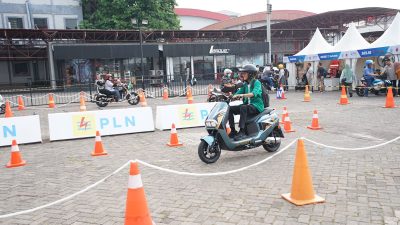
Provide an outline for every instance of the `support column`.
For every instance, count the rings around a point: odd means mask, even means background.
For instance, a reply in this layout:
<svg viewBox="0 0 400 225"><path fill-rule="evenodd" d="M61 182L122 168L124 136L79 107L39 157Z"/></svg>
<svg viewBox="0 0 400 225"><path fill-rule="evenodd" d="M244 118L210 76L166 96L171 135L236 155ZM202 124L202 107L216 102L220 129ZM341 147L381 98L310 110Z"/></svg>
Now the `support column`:
<svg viewBox="0 0 400 225"><path fill-rule="evenodd" d="M54 64L53 53L53 46L52 42L48 42L48 60L50 76L50 84L52 89L56 89L56 80Z"/></svg>

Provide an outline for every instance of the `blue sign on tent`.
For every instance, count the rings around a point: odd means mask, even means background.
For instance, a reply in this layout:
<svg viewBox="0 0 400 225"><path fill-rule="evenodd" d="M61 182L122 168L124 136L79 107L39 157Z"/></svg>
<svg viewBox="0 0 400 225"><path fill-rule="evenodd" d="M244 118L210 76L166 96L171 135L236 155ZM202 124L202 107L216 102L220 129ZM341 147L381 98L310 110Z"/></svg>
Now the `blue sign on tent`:
<svg viewBox="0 0 400 225"><path fill-rule="evenodd" d="M288 56L289 61L293 63L294 62L304 62L305 56L306 55L301 55L303 56Z"/></svg>
<svg viewBox="0 0 400 225"><path fill-rule="evenodd" d="M334 52L330 53L326 53L318 54L318 55L321 61L322 60L335 60L339 58L340 56L340 52Z"/></svg>
<svg viewBox="0 0 400 225"><path fill-rule="evenodd" d="M385 55L388 51L389 47L379 47L381 48L376 48L366 49L358 50L359 55L362 57L374 57L381 56Z"/></svg>

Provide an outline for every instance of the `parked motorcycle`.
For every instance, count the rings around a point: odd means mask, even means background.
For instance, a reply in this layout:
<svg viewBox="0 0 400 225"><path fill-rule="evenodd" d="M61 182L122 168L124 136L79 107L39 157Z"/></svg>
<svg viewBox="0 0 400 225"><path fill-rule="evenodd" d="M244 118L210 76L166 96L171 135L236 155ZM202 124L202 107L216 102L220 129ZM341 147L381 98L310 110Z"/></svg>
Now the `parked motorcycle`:
<svg viewBox="0 0 400 225"><path fill-rule="evenodd" d="M5 108L6 108L5 104L3 100L3 98L0 94L0 114L5 114Z"/></svg>
<svg viewBox="0 0 400 225"><path fill-rule="evenodd" d="M382 93L386 94L387 88L389 86L391 86L391 82L389 80L383 79L386 77L381 76L377 76L374 80L371 87L367 87L367 83L363 76L361 79L361 85L359 85L355 88L357 96L363 97L365 94L365 88L368 88L369 93L375 94L376 95L380 95L378 94Z"/></svg>
<svg viewBox="0 0 400 225"><path fill-rule="evenodd" d="M217 102L228 101L230 94L231 93L235 93L237 90L238 89L243 86L243 83L239 83L234 86L235 87L227 88L220 89L214 88L213 92L212 90L207 100L209 102Z"/></svg>
<svg viewBox="0 0 400 225"><path fill-rule="evenodd" d="M221 154L221 150L238 151L256 148L262 145L265 150L269 152L274 152L278 150L281 144L281 140L284 136L282 131L279 126L279 120L278 116L273 109L265 108L264 111L257 115L248 119L246 123L246 129L245 131L247 135L244 139L236 141L232 138L229 137L226 131L226 125L228 120L230 107L228 103L232 100L231 96L226 102L218 102L213 108L205 121L205 127L209 135L201 138L201 141L198 147L198 153L199 157L203 162L208 164L216 162L219 158Z"/></svg>
<svg viewBox="0 0 400 225"><path fill-rule="evenodd" d="M97 93L95 94L95 98L96 104L100 107L106 107L109 103L114 102L116 102L116 97L109 90L105 89L105 82L100 80L99 79L96 83L97 89ZM122 85L117 87L117 91L120 91L122 99L127 100L128 103L132 105L136 105L138 104L140 99L137 93L133 91L129 92L127 84L120 84Z"/></svg>

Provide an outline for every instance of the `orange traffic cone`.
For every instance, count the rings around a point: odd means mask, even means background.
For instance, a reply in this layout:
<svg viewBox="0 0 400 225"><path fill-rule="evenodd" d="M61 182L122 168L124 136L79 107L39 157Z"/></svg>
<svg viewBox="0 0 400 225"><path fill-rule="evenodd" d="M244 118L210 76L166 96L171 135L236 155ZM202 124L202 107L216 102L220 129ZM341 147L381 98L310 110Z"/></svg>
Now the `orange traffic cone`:
<svg viewBox="0 0 400 225"><path fill-rule="evenodd" d="M179 144L177 132L174 122L172 125L170 138L170 142L166 144L169 146L172 147L182 146L184 144L180 143Z"/></svg>
<svg viewBox="0 0 400 225"><path fill-rule="evenodd" d="M395 104L394 100L393 95L392 87L388 87L388 91L386 101L385 107L383 108L394 108L396 107Z"/></svg>
<svg viewBox="0 0 400 225"><path fill-rule="evenodd" d="M282 124L284 124L286 116L288 116L288 112L286 107L283 107L282 118L283 119L279 122Z"/></svg>
<svg viewBox="0 0 400 225"><path fill-rule="evenodd" d="M229 123L229 121L226 125L226 132L228 136L231 132L231 129Z"/></svg>
<svg viewBox="0 0 400 225"><path fill-rule="evenodd" d="M10 104L9 100L6 100L5 106L6 104L5 111L5 118L13 117L13 115Z"/></svg>
<svg viewBox="0 0 400 225"><path fill-rule="evenodd" d="M312 122L312 125L311 126L307 126L308 129L315 130L319 130L323 128L319 126L318 115L317 110L314 110Z"/></svg>
<svg viewBox="0 0 400 225"><path fill-rule="evenodd" d="M288 114L285 118L284 125L284 131L287 133L291 132L295 132L296 131L292 129L291 125L291 121L289 116Z"/></svg>
<svg viewBox="0 0 400 225"><path fill-rule="evenodd" d="M280 89L281 87L281 98L279 99L288 99L285 97L285 93L283 85L281 83Z"/></svg>
<svg viewBox="0 0 400 225"><path fill-rule="evenodd" d="M306 153L304 146L304 142L302 139L298 139L297 148L293 174L292 183L291 193L283 194L282 193L282 197L288 201L298 206L306 205L307 204L320 203L325 201L324 199L316 195L315 194L313 187L312 179L310 171L308 167L308 163Z"/></svg>
<svg viewBox="0 0 400 225"><path fill-rule="evenodd" d="M7 163L6 167L9 168L22 166L26 165L26 161L22 160L21 154L20 154L18 145L17 144L16 140L12 140L11 153L11 158L9 163Z"/></svg>
<svg viewBox="0 0 400 225"><path fill-rule="evenodd" d="M94 151L90 154L93 156L98 156L107 155L108 153L104 150L101 138L100 133L99 131L96 131L95 144Z"/></svg>
<svg viewBox="0 0 400 225"><path fill-rule="evenodd" d="M86 111L85 98L83 93L81 93L80 98L80 110L81 112Z"/></svg>
<svg viewBox="0 0 400 225"><path fill-rule="evenodd" d="M192 104L193 102L192 90L189 86L188 90L187 94L188 93L187 99L188 97L188 104Z"/></svg>
<svg viewBox="0 0 400 225"><path fill-rule="evenodd" d="M147 105L147 103L144 91L141 91L141 94L139 94L140 98L140 104L142 107L146 107Z"/></svg>
<svg viewBox="0 0 400 225"><path fill-rule="evenodd" d="M163 100L168 100L168 89L166 86L163 90Z"/></svg>
<svg viewBox="0 0 400 225"><path fill-rule="evenodd" d="M345 105L349 104L345 88L345 86L342 86L341 93L340 101L339 104L341 105Z"/></svg>
<svg viewBox="0 0 400 225"><path fill-rule="evenodd" d="M189 96L190 94L191 96L191 87L189 86L187 86L186 97L188 100Z"/></svg>
<svg viewBox="0 0 400 225"><path fill-rule="evenodd" d="M54 100L53 95L51 92L49 95L49 108L55 108L55 104Z"/></svg>
<svg viewBox="0 0 400 225"><path fill-rule="evenodd" d="M308 85L305 86L305 91L304 98L303 102L310 102L311 100L310 94L309 91Z"/></svg>
<svg viewBox="0 0 400 225"><path fill-rule="evenodd" d="M130 173L128 183L128 187L126 203L125 220L125 225L152 225L153 223L149 211L145 194L141 177L137 162L131 162L130 167Z"/></svg>
<svg viewBox="0 0 400 225"><path fill-rule="evenodd" d="M18 98L18 108L19 112L20 110L24 110L25 109L24 102L21 95L19 95Z"/></svg>

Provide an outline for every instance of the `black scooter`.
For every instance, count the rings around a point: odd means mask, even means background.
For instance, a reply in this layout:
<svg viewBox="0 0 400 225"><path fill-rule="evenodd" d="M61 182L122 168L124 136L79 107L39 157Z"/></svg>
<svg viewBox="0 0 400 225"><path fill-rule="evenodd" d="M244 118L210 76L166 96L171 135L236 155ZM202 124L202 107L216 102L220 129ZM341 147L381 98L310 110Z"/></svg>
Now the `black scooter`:
<svg viewBox="0 0 400 225"><path fill-rule="evenodd" d="M229 137L226 131L226 126L229 115L229 103L232 98L231 97L225 102L217 102L206 119L205 124L206 129L209 135L202 138L198 148L198 153L199 157L203 162L208 164L216 162L219 158L221 154L221 150L238 151L256 148L262 145L265 150L269 152L274 152L278 150L281 144L281 140L284 136L279 124L279 120L278 116L273 109L265 108L264 111L257 115L248 119L246 123L246 132L247 136L244 139L236 141L232 138Z"/></svg>

